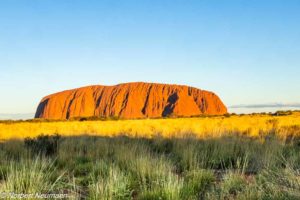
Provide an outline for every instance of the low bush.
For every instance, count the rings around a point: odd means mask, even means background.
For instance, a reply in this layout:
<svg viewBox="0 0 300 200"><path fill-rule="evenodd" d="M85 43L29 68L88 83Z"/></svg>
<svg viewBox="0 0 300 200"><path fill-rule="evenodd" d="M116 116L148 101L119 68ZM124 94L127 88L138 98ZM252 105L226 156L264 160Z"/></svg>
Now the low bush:
<svg viewBox="0 0 300 200"><path fill-rule="evenodd" d="M31 150L34 154L42 154L48 156L50 156L56 154L58 150L59 143L60 137L61 139L60 135L49 136L47 135L41 135L36 138L25 138L24 142L26 147Z"/></svg>

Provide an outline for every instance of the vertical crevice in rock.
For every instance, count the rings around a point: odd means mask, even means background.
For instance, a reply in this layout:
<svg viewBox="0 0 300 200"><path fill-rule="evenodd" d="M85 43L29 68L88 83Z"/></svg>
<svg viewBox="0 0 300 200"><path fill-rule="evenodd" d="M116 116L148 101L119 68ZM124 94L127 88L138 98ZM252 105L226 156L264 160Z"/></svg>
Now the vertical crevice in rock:
<svg viewBox="0 0 300 200"><path fill-rule="evenodd" d="M168 102L162 113L162 116L165 117L169 116L173 114L174 106L177 101L179 97L177 93L178 92L174 93L170 96L169 95Z"/></svg>
<svg viewBox="0 0 300 200"><path fill-rule="evenodd" d="M152 91L153 85L151 85L148 90L147 92L145 101L144 105L142 109L142 114L146 116L147 116L146 110L148 106L149 102L149 98Z"/></svg>
<svg viewBox="0 0 300 200"><path fill-rule="evenodd" d="M66 115L66 119L69 119L70 117L71 107L73 103L73 101L74 101L76 96L76 92L74 92L73 96L68 105L68 107Z"/></svg>

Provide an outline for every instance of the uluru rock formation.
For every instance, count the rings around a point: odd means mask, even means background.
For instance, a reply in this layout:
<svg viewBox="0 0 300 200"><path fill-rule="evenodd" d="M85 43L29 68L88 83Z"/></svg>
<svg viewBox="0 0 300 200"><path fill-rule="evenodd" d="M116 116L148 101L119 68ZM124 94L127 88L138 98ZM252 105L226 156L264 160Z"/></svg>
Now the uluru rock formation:
<svg viewBox="0 0 300 200"><path fill-rule="evenodd" d="M185 116L183 117L202 115L221 115L227 113L227 109L218 96L211 92L187 86L138 82L136 83L128 83L111 86L102 86L100 85L90 86L64 91L47 96L42 99L36 111L35 118L56 119L68 119L78 117L117 117L125 119L146 118L151 118L171 116Z"/></svg>

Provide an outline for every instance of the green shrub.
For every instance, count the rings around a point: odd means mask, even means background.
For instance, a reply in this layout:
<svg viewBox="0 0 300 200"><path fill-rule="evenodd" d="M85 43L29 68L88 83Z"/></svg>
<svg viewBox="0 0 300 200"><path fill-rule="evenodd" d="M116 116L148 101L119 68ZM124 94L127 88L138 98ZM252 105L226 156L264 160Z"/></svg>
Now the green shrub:
<svg viewBox="0 0 300 200"><path fill-rule="evenodd" d="M42 154L48 156L49 156L53 155L57 153L59 144L60 137L57 133L57 135L51 136L45 135L41 135L36 138L26 138L24 141L26 147L36 154Z"/></svg>

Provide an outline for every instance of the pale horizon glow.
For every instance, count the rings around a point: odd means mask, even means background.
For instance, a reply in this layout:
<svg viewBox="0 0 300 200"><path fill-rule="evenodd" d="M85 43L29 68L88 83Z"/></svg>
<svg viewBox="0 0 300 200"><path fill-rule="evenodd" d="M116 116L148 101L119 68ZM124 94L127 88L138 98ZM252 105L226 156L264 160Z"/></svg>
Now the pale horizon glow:
<svg viewBox="0 0 300 200"><path fill-rule="evenodd" d="M300 103L300 25L300 1L294 0L255 0L251 1L237 0L220 1L216 0L190 1L167 0L117 1L93 1L53 0L49 1L21 0L3 0L0 4L0 89L1 93L0 114L33 113L42 97L60 91L90 85L110 85L128 82L153 82L188 85L216 93L228 107L236 105L251 105L268 104L272 102L283 104Z"/></svg>

